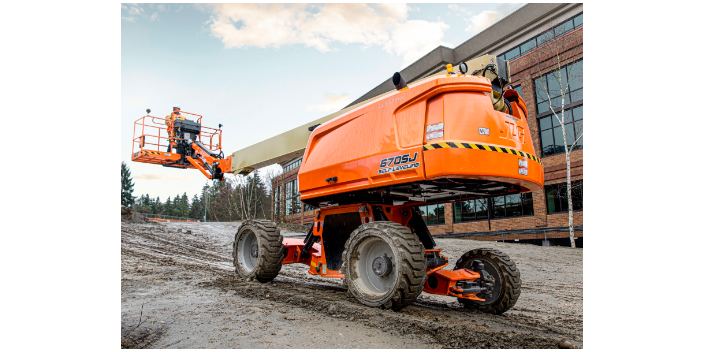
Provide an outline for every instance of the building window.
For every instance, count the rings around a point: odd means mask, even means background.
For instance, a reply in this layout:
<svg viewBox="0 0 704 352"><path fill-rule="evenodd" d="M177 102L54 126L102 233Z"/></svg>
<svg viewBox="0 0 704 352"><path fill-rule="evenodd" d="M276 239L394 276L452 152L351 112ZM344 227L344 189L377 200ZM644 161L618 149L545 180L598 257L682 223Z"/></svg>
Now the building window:
<svg viewBox="0 0 704 352"><path fill-rule="evenodd" d="M565 153L564 141L560 124L551 113L539 119L541 147L543 157L561 153ZM568 148L575 142L575 138L579 137L582 133L583 123L582 114L583 116L583 107L581 105L565 111L565 131ZM584 137L582 137L575 145L574 150L583 148Z"/></svg>
<svg viewBox="0 0 704 352"><path fill-rule="evenodd" d="M581 13L561 23L547 31L522 43L497 56L505 60L510 61L522 56L551 41L556 38L568 33L577 28L583 27L583 14Z"/></svg>
<svg viewBox="0 0 704 352"><path fill-rule="evenodd" d="M301 165L302 159L298 159L290 164L282 168L284 173L293 169Z"/></svg>
<svg viewBox="0 0 704 352"><path fill-rule="evenodd" d="M547 210L548 214L563 212L567 212L568 210L567 187L566 182L561 184L547 185L545 186ZM574 211L583 210L583 181L581 180L571 182L571 192Z"/></svg>
<svg viewBox="0 0 704 352"><path fill-rule="evenodd" d="M423 219L427 225L432 225L443 224L445 223L444 214L444 204L435 204L433 205L425 205L419 206L420 211Z"/></svg>
<svg viewBox="0 0 704 352"><path fill-rule="evenodd" d="M565 105L581 102L583 99L583 86L582 82L583 66L583 60L580 60L561 68L559 75L556 70L545 74L534 79L535 92L537 109L538 116L545 113L551 113L550 105L556 110L561 109L562 103L562 99L561 88L566 88L565 97Z"/></svg>
<svg viewBox="0 0 704 352"><path fill-rule="evenodd" d="M281 197L281 186L277 186L274 190L274 218L278 218L280 214L279 213L280 209Z"/></svg>
<svg viewBox="0 0 704 352"><path fill-rule="evenodd" d="M455 202L453 207L454 213L454 223L482 220L487 220L490 214L492 219L496 219L521 216L534 215L532 193L524 193L483 199Z"/></svg>
<svg viewBox="0 0 704 352"><path fill-rule="evenodd" d="M542 157L566 152L560 124L555 117L552 110L561 117L562 107L562 96L556 70L534 79L536 105L542 152ZM583 59L560 69L560 78L563 87L568 87L565 96L565 130L568 147L582 134L583 120L583 86L582 81ZM583 137L575 145L574 149L579 149L583 147ZM550 95L550 100L545 90L545 84ZM568 84L568 74L570 79Z"/></svg>
<svg viewBox="0 0 704 352"><path fill-rule="evenodd" d="M520 85L519 86L515 86L513 89L522 97L522 89Z"/></svg>
<svg viewBox="0 0 704 352"><path fill-rule="evenodd" d="M298 192L298 179L286 183L285 213L285 215L291 215L300 212L300 195Z"/></svg>

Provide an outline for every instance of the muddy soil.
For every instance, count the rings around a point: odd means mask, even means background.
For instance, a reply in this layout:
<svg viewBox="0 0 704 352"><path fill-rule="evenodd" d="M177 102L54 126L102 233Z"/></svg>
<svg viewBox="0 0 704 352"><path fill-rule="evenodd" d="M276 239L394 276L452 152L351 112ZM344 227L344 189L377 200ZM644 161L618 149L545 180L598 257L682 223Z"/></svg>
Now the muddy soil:
<svg viewBox="0 0 704 352"><path fill-rule="evenodd" d="M397 312L364 307L348 295L340 280L309 276L304 265L286 265L272 283L245 282L235 276L231 256L233 237L240 223L147 223L121 222L122 247L121 314L123 348L557 348L563 338L579 347L583 345L583 327L582 250L565 248L438 238L437 243L452 263L469 249L481 247L496 248L506 252L517 264L523 280L522 294L514 308L499 316L464 309L454 298L422 294L415 304Z"/></svg>

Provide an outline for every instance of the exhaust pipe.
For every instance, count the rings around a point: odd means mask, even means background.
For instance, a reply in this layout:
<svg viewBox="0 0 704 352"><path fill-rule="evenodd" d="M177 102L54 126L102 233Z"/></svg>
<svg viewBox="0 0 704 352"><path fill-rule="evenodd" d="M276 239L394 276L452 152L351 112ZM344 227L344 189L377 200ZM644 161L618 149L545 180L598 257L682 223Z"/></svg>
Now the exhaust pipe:
<svg viewBox="0 0 704 352"><path fill-rule="evenodd" d="M392 82L397 90L402 90L407 88L407 85L405 81L399 72L395 72L392 78Z"/></svg>

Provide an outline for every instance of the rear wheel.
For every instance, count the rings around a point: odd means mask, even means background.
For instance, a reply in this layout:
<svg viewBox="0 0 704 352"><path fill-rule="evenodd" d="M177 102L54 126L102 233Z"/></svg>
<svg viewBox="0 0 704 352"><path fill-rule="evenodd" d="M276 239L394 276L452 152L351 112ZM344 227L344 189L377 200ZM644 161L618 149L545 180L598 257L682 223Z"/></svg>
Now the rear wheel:
<svg viewBox="0 0 704 352"><path fill-rule="evenodd" d="M474 249L464 254L456 263L454 270L462 268L472 270L472 261L477 260L481 261L484 265L484 269L488 274L487 281L493 282L493 286L490 292L478 294L476 296L486 301L478 301L458 298L459 302L463 304L466 308L474 308L486 312L494 314L501 314L514 306L521 292L521 284L520 273L515 263L504 253L498 250L492 249Z"/></svg>
<svg viewBox="0 0 704 352"><path fill-rule="evenodd" d="M284 251L283 238L280 234L280 230L276 227L276 223L268 221L256 220L245 220L239 228L234 240L233 247L233 260L236 271L239 276L246 279L255 279L261 282L268 282L273 280L278 274L281 268L284 257Z"/></svg>
<svg viewBox="0 0 704 352"><path fill-rule="evenodd" d="M393 222L383 221L378 221L361 225L350 236L345 245L343 269L345 284L353 296L362 303L368 306L398 310L412 303L422 291L426 275L426 269L427 263L424 256L425 249L417 237L406 227Z"/></svg>

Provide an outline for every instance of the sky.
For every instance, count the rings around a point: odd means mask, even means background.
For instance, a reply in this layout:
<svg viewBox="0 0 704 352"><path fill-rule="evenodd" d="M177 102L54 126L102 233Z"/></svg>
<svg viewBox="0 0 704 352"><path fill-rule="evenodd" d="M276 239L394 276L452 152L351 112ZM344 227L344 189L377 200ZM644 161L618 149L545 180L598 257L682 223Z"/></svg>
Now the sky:
<svg viewBox="0 0 704 352"><path fill-rule="evenodd" d="M152 198L159 196L161 200L186 192L189 198L200 192L208 180L196 169L182 170L130 161L134 121L144 116L148 107L152 116L163 117L170 113L173 104L179 104L182 110L203 115L203 126L215 127L223 123L223 148L226 155L339 110L440 45L454 48L525 4L396 4L121 4L121 158L129 167L135 184L133 196L148 194Z"/></svg>

